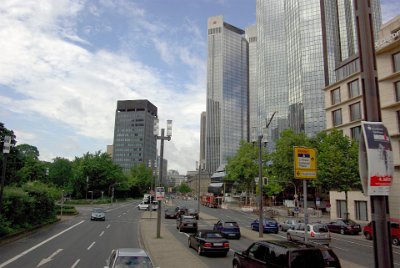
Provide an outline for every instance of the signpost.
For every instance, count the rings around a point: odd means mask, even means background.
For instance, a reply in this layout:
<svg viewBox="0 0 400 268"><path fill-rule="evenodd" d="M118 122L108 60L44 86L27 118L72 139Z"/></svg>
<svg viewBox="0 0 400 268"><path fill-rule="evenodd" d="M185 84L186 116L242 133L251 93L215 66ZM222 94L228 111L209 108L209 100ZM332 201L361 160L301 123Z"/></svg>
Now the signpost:
<svg viewBox="0 0 400 268"><path fill-rule="evenodd" d="M303 181L304 210L305 238L305 244L308 240L307 233L308 216L307 207L307 179L316 179L317 168L316 159L316 150L312 148L299 147L295 146L294 149L294 175L296 179L302 179Z"/></svg>
<svg viewBox="0 0 400 268"><path fill-rule="evenodd" d="M156 187L156 201L163 201L165 197L165 191L164 187Z"/></svg>

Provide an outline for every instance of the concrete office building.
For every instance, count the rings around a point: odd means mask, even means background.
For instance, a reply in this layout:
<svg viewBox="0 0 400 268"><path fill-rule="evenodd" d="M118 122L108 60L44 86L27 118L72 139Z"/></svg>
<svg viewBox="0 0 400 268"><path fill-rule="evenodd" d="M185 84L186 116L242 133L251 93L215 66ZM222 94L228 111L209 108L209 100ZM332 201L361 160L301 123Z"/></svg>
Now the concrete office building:
<svg viewBox="0 0 400 268"><path fill-rule="evenodd" d="M241 140L248 140L248 44L244 36L244 31L223 21L223 16L217 16L208 18L208 48L207 71L207 92L206 115L206 149L205 156L207 173L214 173L218 168L222 169L227 162L227 158L234 155L239 147Z"/></svg>
<svg viewBox="0 0 400 268"><path fill-rule="evenodd" d="M153 132L155 118L157 118L157 107L147 100L121 100L117 102L117 107L115 115L114 142L113 145L113 161L121 166L124 172L128 172L134 165L141 163L146 164L151 160L155 160L157 155L156 142Z"/></svg>
<svg viewBox="0 0 400 268"><path fill-rule="evenodd" d="M200 123L200 158L199 156L200 161L200 165L201 169L204 169L205 167L205 154L206 148L205 144L206 130L206 112L202 112L201 114Z"/></svg>
<svg viewBox="0 0 400 268"><path fill-rule="evenodd" d="M375 44L377 68L377 72L379 87L380 104L383 124L387 127L391 139L394 164L394 176L389 197L390 216L392 220L400 222L400 128L400 16L399 16L384 24L378 34L378 39ZM358 139L361 131L361 121L364 120L363 101L362 96L363 92L361 82L360 84L361 74L359 68L351 74L324 88L325 96L327 131L335 128L340 130L346 135L354 139ZM363 196L359 193L354 192L348 197L352 200L349 206L350 218L360 221L367 221L371 220L369 198ZM332 192L330 197L332 208L331 218L342 217L344 214L344 195L341 193L336 193ZM355 58L342 63L337 71L344 73L339 68L347 68L345 64L350 64L359 58Z"/></svg>

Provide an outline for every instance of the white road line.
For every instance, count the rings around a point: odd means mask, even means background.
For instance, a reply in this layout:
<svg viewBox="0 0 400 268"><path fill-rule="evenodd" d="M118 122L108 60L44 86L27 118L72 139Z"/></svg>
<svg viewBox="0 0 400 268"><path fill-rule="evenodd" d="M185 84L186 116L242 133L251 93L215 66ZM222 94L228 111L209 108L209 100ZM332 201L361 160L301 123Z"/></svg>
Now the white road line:
<svg viewBox="0 0 400 268"><path fill-rule="evenodd" d="M96 242L92 242L92 244L86 249L89 250L93 247L93 246L95 243Z"/></svg>
<svg viewBox="0 0 400 268"><path fill-rule="evenodd" d="M80 259L77 259L71 267L71 268L75 268L80 261Z"/></svg>
<svg viewBox="0 0 400 268"><path fill-rule="evenodd" d="M106 228L107 230L110 226L110 225L109 223Z"/></svg>
<svg viewBox="0 0 400 268"><path fill-rule="evenodd" d="M99 236L100 237L102 237L104 233L104 231L102 231Z"/></svg>
<svg viewBox="0 0 400 268"><path fill-rule="evenodd" d="M23 252L9 260L1 264L0 263L0 268L2 268L20 258L23 256L39 247L55 238L68 231L79 225L85 221L83 219L82 221L72 226L57 234L45 240L38 244Z"/></svg>

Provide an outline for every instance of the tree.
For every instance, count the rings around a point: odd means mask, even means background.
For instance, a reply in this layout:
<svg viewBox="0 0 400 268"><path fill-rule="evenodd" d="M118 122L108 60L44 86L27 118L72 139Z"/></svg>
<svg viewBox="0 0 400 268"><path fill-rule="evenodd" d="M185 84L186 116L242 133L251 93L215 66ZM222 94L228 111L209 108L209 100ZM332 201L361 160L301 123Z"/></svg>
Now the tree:
<svg viewBox="0 0 400 268"><path fill-rule="evenodd" d="M180 184L177 190L179 192L184 194L188 193L192 191L190 187L185 183L184 182Z"/></svg>
<svg viewBox="0 0 400 268"><path fill-rule="evenodd" d="M152 169L147 167L145 164L141 163L140 164L133 166L130 171L130 175L128 177L128 187L131 188L136 188L140 194L141 194L147 191L151 186L153 180Z"/></svg>
<svg viewBox="0 0 400 268"><path fill-rule="evenodd" d="M25 161L26 159L30 159L32 158L35 160L39 160L39 151L37 148L37 147L27 144L19 144L21 145L17 145L16 148L18 151L18 153L22 160Z"/></svg>
<svg viewBox="0 0 400 268"><path fill-rule="evenodd" d="M50 182L59 187L67 187L70 183L70 179L72 178L73 174L72 164L70 160L64 158L58 157L56 157L50 165L49 168L49 182Z"/></svg>
<svg viewBox="0 0 400 268"><path fill-rule="evenodd" d="M347 192L351 190L361 190L361 183L358 168L358 146L356 142L352 141L349 137L345 136L339 130L334 130L329 133L325 132L318 133L313 142L315 143L318 150L317 158L318 168L317 177L319 178L313 184L319 185L327 191L334 189L345 192L346 202L346 218L348 215L348 207Z"/></svg>

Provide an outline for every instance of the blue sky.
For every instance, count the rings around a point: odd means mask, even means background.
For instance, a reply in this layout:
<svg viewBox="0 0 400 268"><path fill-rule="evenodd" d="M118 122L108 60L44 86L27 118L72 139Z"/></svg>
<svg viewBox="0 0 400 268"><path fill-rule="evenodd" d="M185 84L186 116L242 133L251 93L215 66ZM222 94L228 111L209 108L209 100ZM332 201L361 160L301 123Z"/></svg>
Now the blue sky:
<svg viewBox="0 0 400 268"><path fill-rule="evenodd" d="M171 141L165 143L165 157L169 160L168 168L177 170L182 174L195 169L195 163L199 157L199 136L200 112L205 111L206 95L207 17L223 14L225 21L240 28L244 28L255 23L255 0L40 0L2 0L0 4L0 121L15 132L19 144L26 143L36 146L40 153L40 159L49 161L58 156L72 159L87 152L106 151L106 144L112 144L116 101L123 99L147 99L159 108L160 127L166 127L166 119L173 119L173 135ZM397 0L381 0L384 22L400 13L400 5Z"/></svg>

